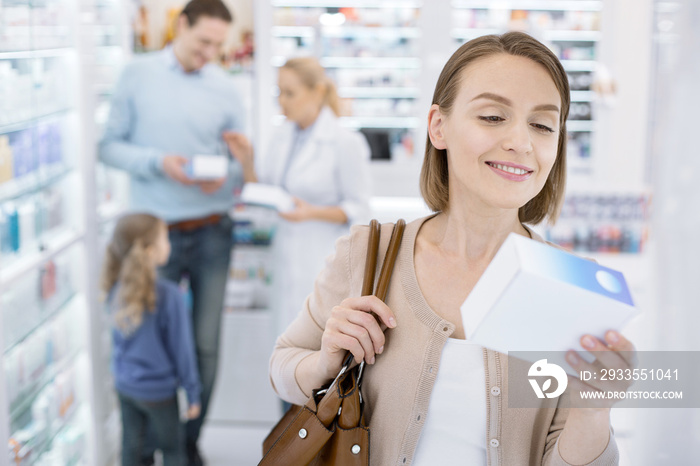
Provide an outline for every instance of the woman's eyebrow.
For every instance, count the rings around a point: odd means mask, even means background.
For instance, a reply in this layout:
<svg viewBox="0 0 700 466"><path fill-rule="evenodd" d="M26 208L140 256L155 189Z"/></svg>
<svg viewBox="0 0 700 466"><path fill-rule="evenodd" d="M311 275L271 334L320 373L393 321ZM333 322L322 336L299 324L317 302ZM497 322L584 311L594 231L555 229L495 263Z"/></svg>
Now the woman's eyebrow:
<svg viewBox="0 0 700 466"><path fill-rule="evenodd" d="M505 97L489 92L485 92L478 95L471 100L472 101L480 99L487 99L492 100L498 102L507 106L512 106L512 101ZM542 104L534 107L532 111L553 111L559 113L560 111L558 106L551 104Z"/></svg>

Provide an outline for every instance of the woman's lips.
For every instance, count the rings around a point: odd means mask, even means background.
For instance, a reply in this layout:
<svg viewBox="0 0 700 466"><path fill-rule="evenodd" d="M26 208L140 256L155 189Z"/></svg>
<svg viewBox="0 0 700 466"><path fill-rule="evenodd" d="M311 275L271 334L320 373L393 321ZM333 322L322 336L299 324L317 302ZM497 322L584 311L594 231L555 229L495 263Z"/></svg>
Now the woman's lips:
<svg viewBox="0 0 700 466"><path fill-rule="evenodd" d="M494 172L498 175L506 179L513 181L524 181L530 178L533 172L534 171L522 165L500 162L486 162L486 165Z"/></svg>

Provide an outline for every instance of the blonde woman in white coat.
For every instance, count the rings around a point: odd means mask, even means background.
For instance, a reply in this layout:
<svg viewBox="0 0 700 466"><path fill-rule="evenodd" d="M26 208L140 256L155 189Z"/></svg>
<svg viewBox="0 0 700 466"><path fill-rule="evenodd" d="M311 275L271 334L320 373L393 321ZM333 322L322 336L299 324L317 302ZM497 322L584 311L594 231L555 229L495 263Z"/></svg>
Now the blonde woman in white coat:
<svg viewBox="0 0 700 466"><path fill-rule="evenodd" d="M323 268L326 256L332 253L336 239L348 233L350 224L367 222L369 214L369 147L362 134L341 127L338 120L339 102L334 85L316 59L306 57L291 59L279 70L279 103L287 121L272 137L265 157L255 167L252 146L244 136L238 133L225 133L225 138L233 155L241 162L247 179L280 186L294 197L296 208L292 211L280 214L281 220L275 239L275 251L279 267L274 279L277 283L276 307L280 310L280 331L284 330L302 308L307 295L312 291L315 278Z"/></svg>

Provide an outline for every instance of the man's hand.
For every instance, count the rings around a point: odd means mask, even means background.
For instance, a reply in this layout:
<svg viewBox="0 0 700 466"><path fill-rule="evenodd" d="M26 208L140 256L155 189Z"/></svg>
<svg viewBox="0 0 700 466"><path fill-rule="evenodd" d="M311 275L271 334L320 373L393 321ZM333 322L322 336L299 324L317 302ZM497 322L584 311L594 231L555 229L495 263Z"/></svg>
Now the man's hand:
<svg viewBox="0 0 700 466"><path fill-rule="evenodd" d="M172 179L184 185L191 185L195 184L195 181L188 177L184 170L184 166L190 161L186 157L175 155L167 155L163 158L162 167L165 174Z"/></svg>
<svg viewBox="0 0 700 466"><path fill-rule="evenodd" d="M226 177L211 180L198 181L195 183L199 186L200 190L206 194L212 194L220 189L226 181Z"/></svg>

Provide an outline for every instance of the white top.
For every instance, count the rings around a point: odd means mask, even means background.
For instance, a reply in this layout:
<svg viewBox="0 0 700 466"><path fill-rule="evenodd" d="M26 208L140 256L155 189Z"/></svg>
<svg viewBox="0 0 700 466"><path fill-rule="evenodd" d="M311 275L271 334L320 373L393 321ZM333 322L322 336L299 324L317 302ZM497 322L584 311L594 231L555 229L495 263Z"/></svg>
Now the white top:
<svg viewBox="0 0 700 466"><path fill-rule="evenodd" d="M486 441L486 396L484 392L485 378L483 348L479 345L469 341L449 338L443 348L438 372L431 396L428 412L415 453L413 466L456 465L487 465Z"/></svg>

